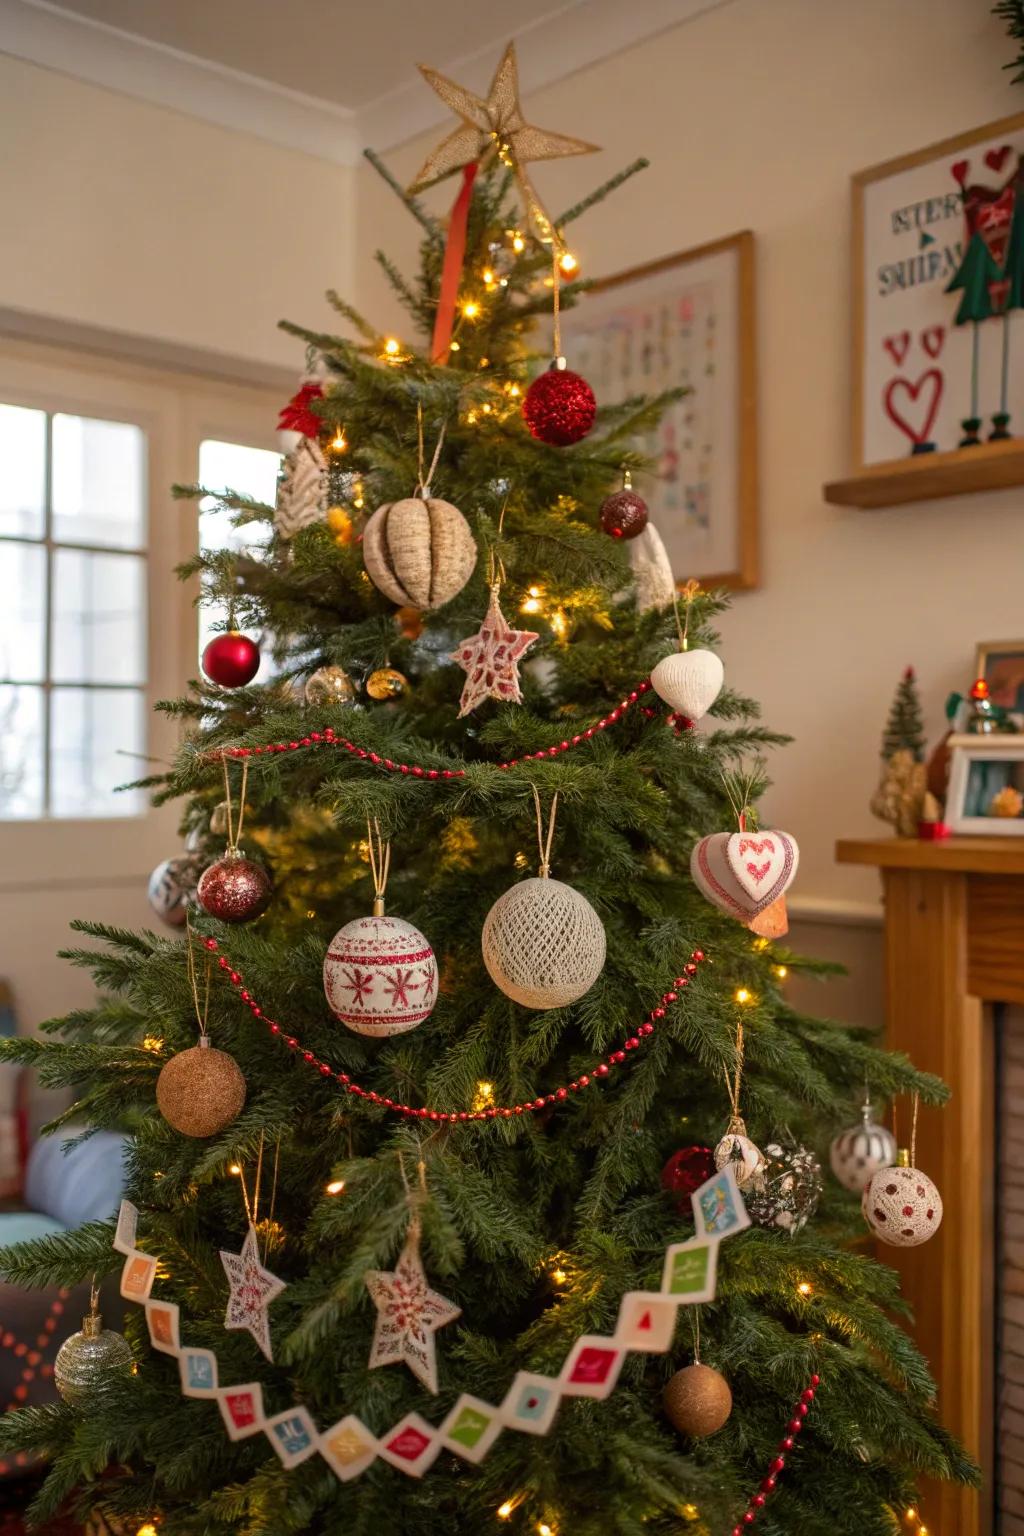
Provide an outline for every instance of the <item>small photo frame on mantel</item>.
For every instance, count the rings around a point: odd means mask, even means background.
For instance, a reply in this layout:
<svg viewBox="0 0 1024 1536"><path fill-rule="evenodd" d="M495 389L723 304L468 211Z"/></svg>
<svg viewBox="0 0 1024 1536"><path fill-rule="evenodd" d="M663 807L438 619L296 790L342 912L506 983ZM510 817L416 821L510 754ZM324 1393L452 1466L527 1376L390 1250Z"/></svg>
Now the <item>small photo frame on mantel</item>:
<svg viewBox="0 0 1024 1536"><path fill-rule="evenodd" d="M602 406L684 385L688 393L668 409L658 426L631 445L652 462L653 473L634 474L635 487L647 502L651 521L661 536L679 585L693 577L707 587L754 588L759 582L754 235L748 230L596 281L563 316L562 329L569 366L588 380Z"/></svg>
<svg viewBox="0 0 1024 1536"><path fill-rule="evenodd" d="M978 643L975 662L975 679L984 679L988 687L990 700L996 706L1024 720L1024 639L1001 641L984 641Z"/></svg>
<svg viewBox="0 0 1024 1536"><path fill-rule="evenodd" d="M1024 113L1018 113L859 172L852 177L852 472L912 456L923 457L1024 434L1024 325L1018 312L1024 302L1024 248L1014 231L1018 194L1024 216Z"/></svg>
<svg viewBox="0 0 1024 1536"><path fill-rule="evenodd" d="M992 735L955 735L949 738L951 757L945 820L954 833L996 836L1024 836L1024 735L996 734Z"/></svg>

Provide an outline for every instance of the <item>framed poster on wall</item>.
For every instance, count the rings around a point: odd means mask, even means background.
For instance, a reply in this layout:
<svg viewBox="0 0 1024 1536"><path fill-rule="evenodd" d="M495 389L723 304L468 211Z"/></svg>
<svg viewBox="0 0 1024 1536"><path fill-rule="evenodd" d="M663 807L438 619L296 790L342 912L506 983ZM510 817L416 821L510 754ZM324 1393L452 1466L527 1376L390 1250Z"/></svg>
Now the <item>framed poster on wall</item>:
<svg viewBox="0 0 1024 1536"><path fill-rule="evenodd" d="M853 178L852 259L853 305L852 439L854 471L876 464L1004 439L1024 429L1024 324L1016 314L1024 301L1024 214L1024 192L1016 226L1013 215L1024 180L1024 114L1017 114L858 173Z"/></svg>
<svg viewBox="0 0 1024 1536"><path fill-rule="evenodd" d="M708 586L751 588L758 583L758 544L754 236L745 232L598 281L566 315L563 326L571 367L587 377L602 405L682 385L689 392L668 410L658 427L634 444L654 467L633 477L663 540L679 583L693 577Z"/></svg>

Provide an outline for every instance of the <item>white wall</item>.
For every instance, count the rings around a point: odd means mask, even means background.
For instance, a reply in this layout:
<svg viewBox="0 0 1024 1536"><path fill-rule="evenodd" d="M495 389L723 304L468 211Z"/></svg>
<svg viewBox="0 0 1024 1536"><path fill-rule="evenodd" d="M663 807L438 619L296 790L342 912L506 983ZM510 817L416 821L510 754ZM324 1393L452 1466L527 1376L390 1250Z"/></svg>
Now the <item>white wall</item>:
<svg viewBox="0 0 1024 1536"><path fill-rule="evenodd" d="M555 213L639 154L651 158L651 168L573 226L572 239L587 275L601 276L749 227L758 240L763 586L739 597L723 624L723 657L732 683L762 701L765 721L797 740L776 762L771 818L797 835L803 856L795 904L876 903L877 879L873 871L838 868L832 858L835 837L885 833L865 808L877 776L879 736L898 676L908 662L919 668L932 736L940 732L945 694L970 683L975 640L1024 634L1021 546L1022 492L1006 492L867 513L829 507L820 487L847 471L849 403L849 176L859 169L1024 108L1024 93L1002 69L1013 49L982 0L737 0L525 99L528 119L606 146L602 155L536 166L536 182ZM360 173L357 300L381 326L402 321L369 258L377 244L405 261L413 254L418 227L368 167ZM386 157L400 178L412 176L438 132ZM443 210L455 193L451 181L429 193L431 205Z"/></svg>
<svg viewBox="0 0 1024 1536"><path fill-rule="evenodd" d="M345 289L350 283L354 171L0 55L0 206L4 211L0 256L0 305L50 317L301 369L302 346L275 329L280 317L322 326L330 313L321 296L329 286Z"/></svg>

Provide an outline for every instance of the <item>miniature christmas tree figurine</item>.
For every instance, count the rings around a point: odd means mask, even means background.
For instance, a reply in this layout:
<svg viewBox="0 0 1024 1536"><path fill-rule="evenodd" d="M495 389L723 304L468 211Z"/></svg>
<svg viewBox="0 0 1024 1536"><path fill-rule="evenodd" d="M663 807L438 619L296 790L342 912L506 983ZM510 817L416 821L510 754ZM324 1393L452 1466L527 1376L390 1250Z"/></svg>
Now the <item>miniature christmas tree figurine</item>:
<svg viewBox="0 0 1024 1536"><path fill-rule="evenodd" d="M195 560L205 601L228 602L272 645L279 674L234 693L203 681L173 707L190 730L157 793L176 798L196 858L230 865L212 821L226 803L229 840L266 866L267 906L198 909L172 938L83 922L89 943L70 957L96 975L102 997L33 1037L0 1042L0 1059L44 1064L47 1082L73 1090L75 1122L129 1134L122 1215L0 1251L3 1279L41 1287L119 1275L135 1365L87 1403L23 1408L0 1415L0 1456L45 1449L52 1466L29 1516L38 1529L63 1509L91 1528L176 1536L535 1536L723 1536L761 1521L773 1536L875 1536L894 1531L921 1475L971 1483L976 1469L939 1421L927 1364L897 1320L898 1276L849 1242L865 1235L858 1197L836 1190L802 1230L756 1225L728 1159L707 1177L727 1125L757 1169L777 1126L805 1146L825 1143L864 1089L941 1104L944 1085L858 1033L803 1015L782 978L814 967L705 899L690 873L691 852L715 840L750 919L794 877L797 847L784 833L754 830L761 769L729 804L735 764L779 744L737 684L722 696L713 625L726 597L694 589L684 615L633 586L628 544L602 533L597 511L675 396L600 404L570 367L526 425L521 409L533 359L554 328L553 274L568 224L642 165L618 175L551 225L517 159L543 162L551 136L522 123L512 52L487 99L434 86L464 113L436 168L459 170L458 220L444 221L445 186L416 198L372 159L424 233L420 270L410 278L382 261L416 333L390 340L336 294L329 299L356 339L285 326L308 347L323 394L293 403L295 421L344 423L341 481L325 502L351 519L351 537L322 514L319 459L295 517L225 492L219 505L268 525L261 559L238 565L211 551ZM244 1108L187 1135L158 1111L157 1083L169 1062L224 1056L245 1079ZM507 627L526 658L460 718L459 641L478 634L499 577ZM889 735L920 773L921 724L909 674ZM703 1172L692 1202L661 1190L660 1169L695 1145ZM442 292L455 328L440 362L433 361ZM196 1109L214 1110L202 1072L193 1082ZM711 729L691 727L698 709L720 709Z"/></svg>
<svg viewBox="0 0 1024 1536"><path fill-rule="evenodd" d="M973 324L970 416L961 422L964 432L959 447L978 445L981 420L979 413L979 324L996 313L991 290L993 285L1001 282L1002 274L982 234L976 230L971 236L961 263L947 287L946 292L962 291L962 297L953 322L959 326L969 323Z"/></svg>
<svg viewBox="0 0 1024 1536"><path fill-rule="evenodd" d="M914 668L908 665L900 680L890 710L883 735L880 756L888 762L898 750L908 750L915 762L924 761L926 741L924 731L921 705Z"/></svg>

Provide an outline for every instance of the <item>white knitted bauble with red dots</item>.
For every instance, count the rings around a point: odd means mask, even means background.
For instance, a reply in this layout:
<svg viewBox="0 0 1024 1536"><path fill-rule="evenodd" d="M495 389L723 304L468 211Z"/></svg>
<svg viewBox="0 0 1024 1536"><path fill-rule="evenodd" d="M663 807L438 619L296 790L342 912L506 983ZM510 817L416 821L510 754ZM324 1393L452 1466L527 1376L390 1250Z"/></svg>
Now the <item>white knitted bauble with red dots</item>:
<svg viewBox="0 0 1024 1536"><path fill-rule="evenodd" d="M942 1200L936 1184L925 1174L909 1165L881 1168L871 1179L862 1196L862 1211L865 1219L877 1237L888 1245L900 1247L912 1247L924 1243L934 1235L941 1223L943 1212Z"/></svg>

